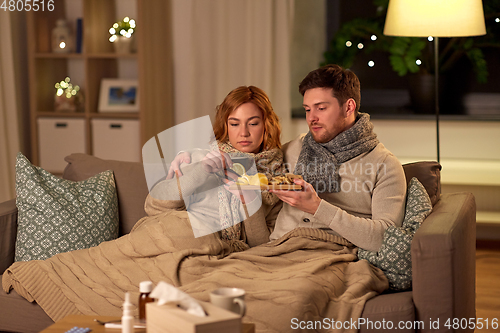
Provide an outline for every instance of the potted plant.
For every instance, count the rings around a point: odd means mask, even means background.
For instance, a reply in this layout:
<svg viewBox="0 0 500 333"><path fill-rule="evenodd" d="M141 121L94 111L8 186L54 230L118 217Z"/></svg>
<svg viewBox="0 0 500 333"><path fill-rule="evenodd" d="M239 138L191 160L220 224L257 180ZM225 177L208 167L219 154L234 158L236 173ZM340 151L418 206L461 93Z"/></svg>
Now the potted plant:
<svg viewBox="0 0 500 333"><path fill-rule="evenodd" d="M108 30L111 35L109 39L110 42L114 43L115 47L115 51L118 53L130 53L131 51L132 36L136 28L136 24L135 20L128 17L124 17L121 21L114 23L112 27Z"/></svg>
<svg viewBox="0 0 500 333"><path fill-rule="evenodd" d="M389 0L373 0L377 10L373 17L365 18L357 18L343 24L330 43L330 49L324 53L324 64L335 63L347 68L351 67L356 57L363 53L368 53L376 51L387 54L392 68L399 76L408 75L411 96L418 86L429 92L430 112L433 112L434 78L434 43L430 42L432 37L426 38L384 36L383 31ZM487 82L488 72L488 66L484 56L483 50L492 47L500 48L500 0L488 0L483 3L487 31L487 35L475 37L440 38L439 65L440 77L444 77L455 68L458 63L467 59L472 65L476 80L481 83ZM413 97L412 102L414 106L425 99L425 96ZM450 106L449 101L442 99L444 105ZM451 109L459 106L451 104ZM454 101L459 101L459 98L454 97Z"/></svg>

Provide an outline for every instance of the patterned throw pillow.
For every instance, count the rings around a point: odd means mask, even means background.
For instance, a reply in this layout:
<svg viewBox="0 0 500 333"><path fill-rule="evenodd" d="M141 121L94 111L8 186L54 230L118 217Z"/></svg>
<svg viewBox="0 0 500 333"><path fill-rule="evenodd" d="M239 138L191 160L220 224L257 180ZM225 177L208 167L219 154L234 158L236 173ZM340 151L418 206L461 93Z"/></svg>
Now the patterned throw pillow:
<svg viewBox="0 0 500 333"><path fill-rule="evenodd" d="M405 216L401 227L390 227L385 231L382 245L378 252L368 251L360 248L358 251L358 259L367 259L370 263L379 268L384 272L389 281L389 288L395 290L404 290L411 287L412 277L411 243L414 235L426 217L431 213L432 209L431 201L423 185L414 176L409 183L407 197Z"/></svg>
<svg viewBox="0 0 500 333"><path fill-rule="evenodd" d="M118 205L114 177L112 171L106 171L80 182L75 182L59 178L39 167L32 165L24 155L18 153L16 163L16 203L18 210L18 227L15 252L15 261L41 260L46 259L58 253L87 248L97 245L104 241L115 239L118 235Z"/></svg>

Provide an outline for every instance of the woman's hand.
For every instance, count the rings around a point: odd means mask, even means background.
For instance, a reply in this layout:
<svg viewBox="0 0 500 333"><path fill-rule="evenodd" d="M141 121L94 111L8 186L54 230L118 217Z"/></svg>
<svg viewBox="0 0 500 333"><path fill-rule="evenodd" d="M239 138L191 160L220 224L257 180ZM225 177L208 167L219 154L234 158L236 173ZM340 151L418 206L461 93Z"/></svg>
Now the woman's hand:
<svg viewBox="0 0 500 333"><path fill-rule="evenodd" d="M182 152L177 155L171 163L170 166L166 179L172 179L176 173L178 177L182 176L182 173L180 169L180 165L183 163L191 164L191 154L188 152Z"/></svg>
<svg viewBox="0 0 500 333"><path fill-rule="evenodd" d="M227 153L218 151L210 151L202 160L202 165L205 171L209 173L215 173L222 170L232 167L232 161L230 157Z"/></svg>
<svg viewBox="0 0 500 333"><path fill-rule="evenodd" d="M229 189L230 185L234 184L234 182L223 180L225 184L224 185L225 189L230 192L234 195L239 198L242 203L245 204L249 203L256 199L258 195L256 190L231 190Z"/></svg>
<svg viewBox="0 0 500 333"><path fill-rule="evenodd" d="M280 200L309 214L314 214L318 208L320 204L321 200L312 186L303 179L294 179L294 183L297 185L301 185L303 189L302 191L273 190L270 190L270 192L276 194Z"/></svg>

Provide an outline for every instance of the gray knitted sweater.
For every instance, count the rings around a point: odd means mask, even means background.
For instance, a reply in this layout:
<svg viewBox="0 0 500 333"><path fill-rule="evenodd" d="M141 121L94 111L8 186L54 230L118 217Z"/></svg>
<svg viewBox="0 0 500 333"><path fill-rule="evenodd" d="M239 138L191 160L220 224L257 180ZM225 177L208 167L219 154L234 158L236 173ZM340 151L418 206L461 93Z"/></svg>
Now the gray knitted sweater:
<svg viewBox="0 0 500 333"><path fill-rule="evenodd" d="M176 178L165 180L158 183L150 192L151 193L147 196L169 202L163 206L169 209L188 209L191 224L207 229L199 232L211 233L213 228L212 224L219 222L219 205L217 193L220 182L217 176L206 172L199 162L202 156L192 155L193 164L182 164L181 169L183 176L179 177L179 186ZM251 247L268 242L270 233L273 229L278 212L282 205L281 201L272 206L262 203L256 199L246 207L250 215L248 218L243 221L244 229L243 240ZM146 212L151 211L155 209L148 209L148 205L153 205L152 200L147 198L145 205ZM245 212L242 209L241 216L245 216Z"/></svg>

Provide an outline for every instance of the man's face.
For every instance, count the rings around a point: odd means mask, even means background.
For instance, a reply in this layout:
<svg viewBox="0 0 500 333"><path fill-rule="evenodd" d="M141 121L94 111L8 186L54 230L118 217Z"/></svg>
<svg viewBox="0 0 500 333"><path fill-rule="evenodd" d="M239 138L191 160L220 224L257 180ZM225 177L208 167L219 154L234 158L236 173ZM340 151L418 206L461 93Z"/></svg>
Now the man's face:
<svg viewBox="0 0 500 333"><path fill-rule="evenodd" d="M333 97L333 88L314 88L306 91L303 98L303 106L306 112L306 119L310 131L315 141L319 143L324 143L328 142L352 125L348 120L347 113L347 108L348 100L344 105L340 106L337 98Z"/></svg>

